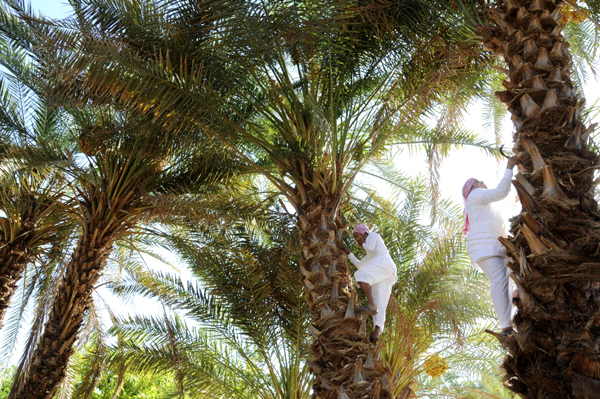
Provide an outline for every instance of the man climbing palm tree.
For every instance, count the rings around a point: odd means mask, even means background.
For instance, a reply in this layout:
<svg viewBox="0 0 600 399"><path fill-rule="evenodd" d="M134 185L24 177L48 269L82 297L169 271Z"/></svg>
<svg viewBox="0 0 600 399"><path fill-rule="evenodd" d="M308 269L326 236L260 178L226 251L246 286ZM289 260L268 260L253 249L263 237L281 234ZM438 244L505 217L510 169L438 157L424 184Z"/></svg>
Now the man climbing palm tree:
<svg viewBox="0 0 600 399"><path fill-rule="evenodd" d="M380 235L376 233L372 233L365 224L359 224L354 228L353 236L357 243L365 249L367 254L363 259L359 260L355 256L348 248L344 249L350 261L359 269L355 274L355 279L362 289L367 298L368 304L355 310L357 314L369 314L373 315L374 330L370 335L371 342L376 342L383 331L386 315L386 310L393 286L397 280L397 269Z"/></svg>
<svg viewBox="0 0 600 399"><path fill-rule="evenodd" d="M488 189L485 183L474 178L467 179L462 189L462 193L465 205L464 233L467 237L467 252L472 261L476 263L489 278L492 301L502 329L500 334L507 335L514 333L511 324L512 312L509 295L509 280L510 270L507 266L508 260L503 247L498 238L507 236L502 215L498 208L494 207L494 203L503 200L509 194L514 165L516 166L516 157L512 156L508 161L504 176L496 188ZM517 298L518 294L513 294Z"/></svg>

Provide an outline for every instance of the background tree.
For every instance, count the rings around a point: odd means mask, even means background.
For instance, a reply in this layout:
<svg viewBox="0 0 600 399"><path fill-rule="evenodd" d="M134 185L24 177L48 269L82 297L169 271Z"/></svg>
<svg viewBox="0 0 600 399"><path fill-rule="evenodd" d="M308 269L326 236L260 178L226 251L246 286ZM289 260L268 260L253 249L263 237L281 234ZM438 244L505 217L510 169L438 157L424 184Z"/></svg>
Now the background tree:
<svg viewBox="0 0 600 399"><path fill-rule="evenodd" d="M309 398L311 378L305 361L307 349L306 319L307 311L301 290L293 282L298 272L289 258L297 258L298 252L289 234L289 221L286 215L268 217L269 225L254 223L247 213L245 222L233 223L225 229L218 226L199 231L192 229L179 232L171 237L171 244L189 264L194 277L201 277L185 282L180 276L162 273L136 273L111 285L111 289L128 300L135 294L157 299L168 309L164 316L125 316L116 321L110 333L119 338L119 345L108 350L100 360L107 365L107 370L122 368L135 373L161 372L172 374L175 383L173 395L182 396L186 394L193 396L251 398Z"/></svg>
<svg viewBox="0 0 600 399"><path fill-rule="evenodd" d="M40 95L45 85L44 80L40 78L38 58L24 42L13 41L13 32L22 31L18 19L1 8L0 18L4 27L10 27L11 33L0 29L0 64L3 68L0 75L0 155L3 165L0 177L0 209L2 213L0 220L0 329L3 325L4 318L18 283L29 264L57 253L50 250L64 239L66 224L64 216L60 211L61 194L55 189L61 180L60 174L38 163L36 169L25 165L10 165L11 152L14 146L31 147L37 150L51 142L60 145L64 127L61 113L50 110L47 103Z"/></svg>
<svg viewBox="0 0 600 399"><path fill-rule="evenodd" d="M78 146L87 156L87 163L81 165L66 154L70 167L64 169L72 175L67 184L74 195L71 207L65 211L77 222L81 229L69 262L54 295L52 308L45 322L44 330L36 344L36 348L18 373L10 397L26 397L51 396L64 377L82 321L91 301L91 295L116 241L132 235L145 217L149 217L162 197L182 195L184 188L196 189L232 175L233 171L224 153L204 145L201 150L174 140L160 141L161 135L167 133L162 128L134 115L120 115L109 110L95 113L72 111L75 125L80 127ZM191 165L180 163L178 157L193 161ZM182 146L174 149L173 144Z"/></svg>

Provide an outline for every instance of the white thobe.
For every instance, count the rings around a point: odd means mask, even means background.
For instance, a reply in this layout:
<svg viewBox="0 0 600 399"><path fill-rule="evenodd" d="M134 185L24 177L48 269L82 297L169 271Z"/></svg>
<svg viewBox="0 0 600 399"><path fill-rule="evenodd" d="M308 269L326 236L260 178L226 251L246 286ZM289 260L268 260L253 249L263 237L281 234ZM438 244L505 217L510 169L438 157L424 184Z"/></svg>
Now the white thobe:
<svg viewBox="0 0 600 399"><path fill-rule="evenodd" d="M509 270L507 266L507 259L503 245L499 242L498 237L508 237L501 207L497 202L502 200L508 196L511 186L511 181L513 174L512 169L506 169L503 177L497 187L493 189L476 188L468 195L466 210L469 221L469 231L467 237L467 252L472 261L480 267L490 280L491 295L494 308L502 328L510 327L510 322L512 315Z"/></svg>
<svg viewBox="0 0 600 399"><path fill-rule="evenodd" d="M466 210L469 221L469 231L467 237L467 251L472 261L477 262L479 259L492 256L504 256L504 248L497 238L502 237L507 237L506 227L503 216L502 207L497 202L502 200L507 197L510 191L513 173L511 169L506 169L503 177L497 187L493 189L476 188L468 195Z"/></svg>
<svg viewBox="0 0 600 399"><path fill-rule="evenodd" d="M386 310L393 287L397 280L397 269L380 235L372 232L367 237L363 246L366 251L366 256L360 260L351 253L348 258L359 270L355 274L356 283L361 282L368 283L371 287L373 299L378 309L378 313L373 316L374 325L379 326L382 333L386 317Z"/></svg>

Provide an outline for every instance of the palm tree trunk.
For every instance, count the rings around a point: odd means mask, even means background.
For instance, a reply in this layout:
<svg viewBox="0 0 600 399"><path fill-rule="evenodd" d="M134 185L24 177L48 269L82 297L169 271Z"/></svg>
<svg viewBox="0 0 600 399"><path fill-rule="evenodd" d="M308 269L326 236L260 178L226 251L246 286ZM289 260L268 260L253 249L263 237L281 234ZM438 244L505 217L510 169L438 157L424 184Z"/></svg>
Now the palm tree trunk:
<svg viewBox="0 0 600 399"><path fill-rule="evenodd" d="M331 202L324 201L323 204L305 204L302 208L303 214L299 216L298 226L303 254L300 268L303 275L311 314L310 332L314 340L310 349L312 360L308 363L316 378L313 387L315 397L328 399L367 398L393 398L391 388L393 383L390 370L377 360L377 351L371 347L365 329L365 322L354 315L354 307L357 293L355 283L349 272L346 256L340 248L341 236L345 227L341 223L340 212L333 210Z"/></svg>
<svg viewBox="0 0 600 399"><path fill-rule="evenodd" d="M27 243L28 239L27 234L11 242L0 243L0 329L2 329L4 317L9 306L12 296L21 277L29 261L30 255L29 247Z"/></svg>
<svg viewBox="0 0 600 399"><path fill-rule="evenodd" d="M106 263L112 248L114 237L112 229L105 231L102 223L94 223L81 238L76 249L73 254L63 279L57 290L52 309L43 333L30 360L28 368L14 383L9 398L28 399L48 399L52 398L58 386L65 376L69 359L74 351L74 344L85 313L92 299L91 295L102 270Z"/></svg>
<svg viewBox="0 0 600 399"><path fill-rule="evenodd" d="M511 239L503 241L513 261L510 265L521 291L521 304L514 320L518 333L502 340L509 353L502 364L506 372L505 386L525 398L565 399L570 398L597 398L600 391L600 296L600 213L592 191L594 170L598 167L598 156L589 149L587 141L593 126L587 127L581 122L582 99L576 94L571 78L571 58L567 43L561 34L561 2L550 0L509 0L497 4L489 11L496 24L483 29L484 43L499 56L503 56L508 66L508 78L504 83L506 90L496 94L507 105L516 127L515 139L519 164L523 169L514 182L524 210L512 220Z"/></svg>

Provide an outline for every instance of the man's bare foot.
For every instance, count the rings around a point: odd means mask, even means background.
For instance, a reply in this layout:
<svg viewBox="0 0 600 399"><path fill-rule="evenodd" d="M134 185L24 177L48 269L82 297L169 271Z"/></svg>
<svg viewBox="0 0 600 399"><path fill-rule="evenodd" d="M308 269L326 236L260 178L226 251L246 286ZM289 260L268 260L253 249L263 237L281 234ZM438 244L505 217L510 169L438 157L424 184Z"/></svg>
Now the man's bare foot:
<svg viewBox="0 0 600 399"><path fill-rule="evenodd" d="M371 343L376 343L379 339L381 332L379 325L378 327L377 325L375 329L369 336Z"/></svg>

